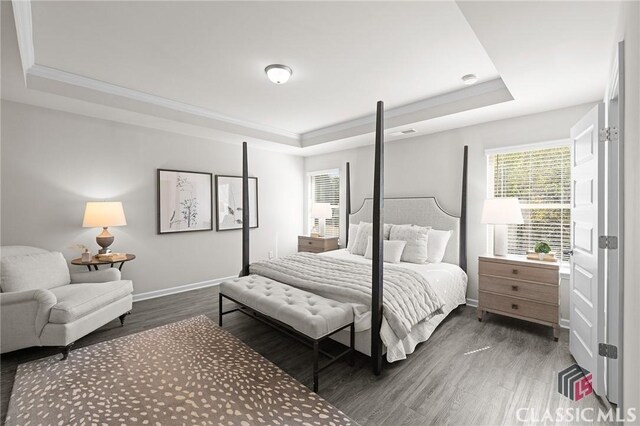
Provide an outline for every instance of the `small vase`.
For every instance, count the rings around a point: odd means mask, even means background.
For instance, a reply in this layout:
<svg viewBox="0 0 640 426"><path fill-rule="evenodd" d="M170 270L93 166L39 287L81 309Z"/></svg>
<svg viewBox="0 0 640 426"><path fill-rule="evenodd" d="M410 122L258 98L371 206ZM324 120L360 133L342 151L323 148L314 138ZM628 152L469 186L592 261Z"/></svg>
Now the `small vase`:
<svg viewBox="0 0 640 426"><path fill-rule="evenodd" d="M81 258L82 262L90 262L92 258L91 254L87 248L82 254L82 256Z"/></svg>
<svg viewBox="0 0 640 426"><path fill-rule="evenodd" d="M538 253L539 260L542 261L544 260L545 254L543 253Z"/></svg>

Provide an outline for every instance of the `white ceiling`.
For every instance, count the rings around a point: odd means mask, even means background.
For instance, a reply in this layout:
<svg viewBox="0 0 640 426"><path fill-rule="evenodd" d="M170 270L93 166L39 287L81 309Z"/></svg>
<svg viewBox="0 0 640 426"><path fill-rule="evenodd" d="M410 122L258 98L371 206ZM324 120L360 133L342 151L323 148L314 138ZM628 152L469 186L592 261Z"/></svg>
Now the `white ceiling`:
<svg viewBox="0 0 640 426"><path fill-rule="evenodd" d="M25 66L27 87L20 77L16 34L6 34L7 26L16 31L5 2L2 6L2 94L4 98L231 142L244 139L307 155L371 142L372 112L378 99L386 101L388 132L409 127L419 130L416 135L594 101L602 98L608 77L619 10L619 2L360 2L338 3L298 2L46 2L31 2L30 18L23 4L15 6L20 41L32 37L34 60ZM277 86L267 80L262 69L270 63L285 63L295 70L288 84ZM484 83L466 88L459 79L465 73L476 73ZM32 32L25 30L24 21L30 21ZM22 63L27 56L21 43Z"/></svg>

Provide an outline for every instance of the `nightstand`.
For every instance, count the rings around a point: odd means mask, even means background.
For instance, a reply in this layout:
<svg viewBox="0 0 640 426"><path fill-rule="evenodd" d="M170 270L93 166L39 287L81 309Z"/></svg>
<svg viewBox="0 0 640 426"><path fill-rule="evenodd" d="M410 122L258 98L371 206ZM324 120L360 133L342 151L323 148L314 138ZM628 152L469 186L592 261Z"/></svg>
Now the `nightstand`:
<svg viewBox="0 0 640 426"><path fill-rule="evenodd" d="M325 252L338 249L338 237L320 237L298 236L298 252L307 252L318 253Z"/></svg>
<svg viewBox="0 0 640 426"><path fill-rule="evenodd" d="M553 327L554 340L558 342L559 330L559 263L530 260L523 256L510 255L506 256L496 256L486 255L479 257L479 285L478 320L481 321L485 311L551 326Z"/></svg>

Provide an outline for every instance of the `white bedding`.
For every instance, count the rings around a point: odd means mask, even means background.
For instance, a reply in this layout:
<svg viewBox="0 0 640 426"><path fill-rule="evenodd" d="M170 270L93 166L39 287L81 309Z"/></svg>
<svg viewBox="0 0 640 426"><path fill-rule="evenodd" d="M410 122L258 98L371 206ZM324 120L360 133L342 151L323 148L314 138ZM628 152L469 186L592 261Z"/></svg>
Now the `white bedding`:
<svg viewBox="0 0 640 426"><path fill-rule="evenodd" d="M384 320L381 332L386 345L388 362L405 359L407 355L413 352L418 344L427 340L441 321L454 309L458 306L466 303L467 275L459 266L447 263L427 263L419 264L402 262L392 265L403 267L418 272L428 280L431 286L445 304L442 309L443 313L435 315L421 322L414 326L408 336L401 339L396 338ZM371 264L371 260L367 259L362 256L352 254L344 249L321 253L320 255L360 263ZM357 330L363 332L358 335L370 335L370 313L361 317ZM363 347L358 350L370 355L370 348ZM363 337L357 336L356 347L358 347L358 341Z"/></svg>

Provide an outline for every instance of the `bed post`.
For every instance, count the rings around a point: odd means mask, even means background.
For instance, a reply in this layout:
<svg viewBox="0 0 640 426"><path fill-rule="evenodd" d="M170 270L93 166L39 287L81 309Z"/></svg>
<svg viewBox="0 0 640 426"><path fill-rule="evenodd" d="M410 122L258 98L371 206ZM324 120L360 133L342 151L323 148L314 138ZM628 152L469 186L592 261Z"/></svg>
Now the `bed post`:
<svg viewBox="0 0 640 426"><path fill-rule="evenodd" d="M243 141L243 160L242 183L242 261L242 270L239 276L245 276L249 275L250 253L250 227L249 196L248 173L248 162L247 143Z"/></svg>
<svg viewBox="0 0 640 426"><path fill-rule="evenodd" d="M373 374L378 375L382 372L383 358L380 331L382 323L383 303L383 259L384 219L383 215L384 201L384 105L382 101L378 101L377 105L376 126L373 201L373 220L372 285L372 326L371 353Z"/></svg>
<svg viewBox="0 0 640 426"><path fill-rule="evenodd" d="M461 205L460 228L460 241L459 266L467 273L467 231L466 233L467 225L467 185L468 163L468 146L465 144L463 152L463 164L462 187Z"/></svg>
<svg viewBox="0 0 640 426"><path fill-rule="evenodd" d="M345 212L346 210L345 216L346 222L345 244L344 243L345 249L348 245L349 232L349 228L350 222L349 222L351 211L351 202L350 179L350 163L346 161L345 185Z"/></svg>

